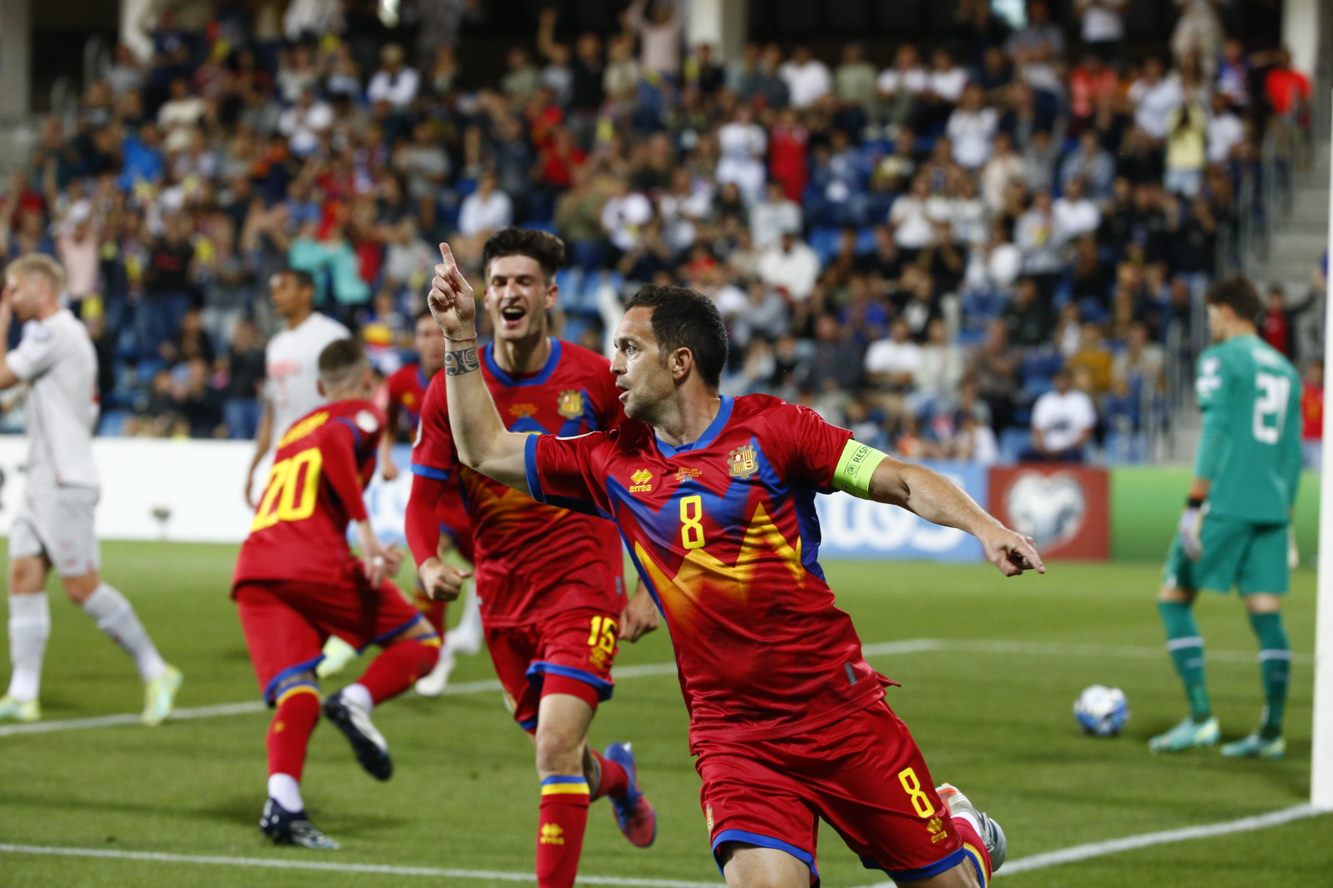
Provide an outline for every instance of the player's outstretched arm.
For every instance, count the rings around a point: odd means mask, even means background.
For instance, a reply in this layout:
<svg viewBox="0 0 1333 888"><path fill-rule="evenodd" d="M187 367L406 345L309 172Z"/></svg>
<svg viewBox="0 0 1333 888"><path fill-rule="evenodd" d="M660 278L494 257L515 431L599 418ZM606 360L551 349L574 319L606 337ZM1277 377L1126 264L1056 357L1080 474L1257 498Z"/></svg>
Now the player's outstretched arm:
<svg viewBox="0 0 1333 888"><path fill-rule="evenodd" d="M945 477L925 467L904 462L885 455L874 470L869 483L870 499L900 506L934 523L959 528L977 537L983 546L987 559L1008 577L1030 570L1045 573L1044 563L1035 548L1032 538L1011 530L983 509L961 488Z"/></svg>
<svg viewBox="0 0 1333 888"><path fill-rule="evenodd" d="M442 262L436 266L427 304L446 339L445 366L449 419L459 458L469 467L513 488L528 493L525 459L526 435L509 431L503 424L481 373L476 327L476 304L473 290L458 267L447 243L439 243Z"/></svg>

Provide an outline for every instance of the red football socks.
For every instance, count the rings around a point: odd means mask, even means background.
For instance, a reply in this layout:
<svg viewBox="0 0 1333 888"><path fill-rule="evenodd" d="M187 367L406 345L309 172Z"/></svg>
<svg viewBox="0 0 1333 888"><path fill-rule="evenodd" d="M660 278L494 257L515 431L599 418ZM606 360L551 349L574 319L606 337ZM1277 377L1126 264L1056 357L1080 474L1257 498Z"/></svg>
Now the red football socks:
<svg viewBox="0 0 1333 888"><path fill-rule="evenodd" d="M412 686L417 680L431 671L439 657L439 643L436 638L426 642L415 640L402 641L391 644L378 655L358 682L368 690L374 703L378 704L402 693Z"/></svg>
<svg viewBox="0 0 1333 888"><path fill-rule="evenodd" d="M308 741L316 726L320 715L320 700L314 687L300 686L286 693L279 701L267 735L269 774L287 774L300 782L307 753Z"/></svg>
<svg viewBox="0 0 1333 888"><path fill-rule="evenodd" d="M607 796L619 798L624 796L628 792L629 786L628 774L622 765L606 758L596 751L589 749L590 754L598 763L600 767L600 780L595 794L591 796L592 801Z"/></svg>
<svg viewBox="0 0 1333 888"><path fill-rule="evenodd" d="M587 820L589 794L586 780L581 776L553 776L543 780L537 840L537 876L539 888L572 888L576 879Z"/></svg>
<svg viewBox="0 0 1333 888"><path fill-rule="evenodd" d="M445 625L447 602L440 600L421 599L418 604L428 622L440 638L444 639L446 634Z"/></svg>
<svg viewBox="0 0 1333 888"><path fill-rule="evenodd" d="M977 868L983 884L988 884L992 874L992 868L990 856L983 839L971 823L962 817L954 816L951 820L964 846L964 850Z"/></svg>

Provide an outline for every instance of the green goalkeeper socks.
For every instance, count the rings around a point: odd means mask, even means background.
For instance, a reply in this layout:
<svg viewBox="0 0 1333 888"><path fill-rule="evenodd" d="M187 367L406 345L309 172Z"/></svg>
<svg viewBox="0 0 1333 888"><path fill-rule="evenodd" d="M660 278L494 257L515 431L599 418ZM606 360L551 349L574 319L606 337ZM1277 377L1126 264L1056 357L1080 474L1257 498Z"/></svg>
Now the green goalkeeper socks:
<svg viewBox="0 0 1333 888"><path fill-rule="evenodd" d="M1192 717L1195 722L1203 722L1212 716L1211 704L1206 685L1204 661L1204 644L1190 605L1179 602L1158 601L1158 607L1167 633L1167 647L1179 675L1185 686Z"/></svg>
<svg viewBox="0 0 1333 888"><path fill-rule="evenodd" d="M1290 677L1291 652L1288 638L1280 612L1266 613L1250 613L1250 622L1259 641L1261 672L1266 702L1260 732L1262 739L1273 739L1282 735L1283 718Z"/></svg>

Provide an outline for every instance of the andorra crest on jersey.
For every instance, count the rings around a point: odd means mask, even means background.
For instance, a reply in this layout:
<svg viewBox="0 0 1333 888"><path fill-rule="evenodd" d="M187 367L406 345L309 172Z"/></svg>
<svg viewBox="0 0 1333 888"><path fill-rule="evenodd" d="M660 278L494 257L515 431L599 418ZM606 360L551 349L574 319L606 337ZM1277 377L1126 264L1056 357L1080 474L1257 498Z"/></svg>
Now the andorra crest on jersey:
<svg viewBox="0 0 1333 888"><path fill-rule="evenodd" d="M753 444L746 444L731 451L728 456L728 468L730 476L746 481L758 472L757 456Z"/></svg>
<svg viewBox="0 0 1333 888"><path fill-rule="evenodd" d="M584 413L584 396L581 390L565 390L560 393L558 399L558 411L560 415L568 419L576 419Z"/></svg>
<svg viewBox="0 0 1333 888"><path fill-rule="evenodd" d="M632 473L630 477L631 483L628 490L632 493L650 493L653 488L652 480L654 476L652 472L645 468L639 468Z"/></svg>

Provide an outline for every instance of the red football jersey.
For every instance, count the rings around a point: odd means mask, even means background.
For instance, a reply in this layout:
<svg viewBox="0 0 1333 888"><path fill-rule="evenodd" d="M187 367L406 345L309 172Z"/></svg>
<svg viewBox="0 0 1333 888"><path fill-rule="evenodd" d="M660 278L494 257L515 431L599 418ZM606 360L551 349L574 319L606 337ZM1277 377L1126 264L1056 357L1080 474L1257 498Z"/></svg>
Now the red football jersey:
<svg viewBox="0 0 1333 888"><path fill-rule="evenodd" d="M247 539L239 555L234 582L298 580L307 583L324 583L339 591L362 586L360 566L347 541L348 522L367 517L362 492L374 472L377 446L385 424L384 414L369 400L344 400L321 406L292 424L279 443L272 468Z"/></svg>
<svg viewBox="0 0 1333 888"><path fill-rule="evenodd" d="M645 423L628 422L616 431L568 439L544 437L527 441L528 483L537 501L581 504L617 522L643 579L666 615L694 740L778 737L816 730L883 696L885 681L865 660L850 617L837 608L817 558L821 537L814 504L815 492L829 492L835 468L852 433L827 423L812 411L763 394L723 399L717 418L697 441L676 449L661 441Z"/></svg>
<svg viewBox="0 0 1333 888"><path fill-rule="evenodd" d="M545 614L586 608L618 613L624 606L621 547L614 526L605 521L552 506L535 504L529 497L460 465L449 424L445 374L437 374L429 387L423 408L420 436L413 453L412 472L459 484L471 520L478 595L486 627L523 625L540 620ZM543 369L532 376L512 377L499 367L490 344L482 350L482 371L500 414L510 430L545 436L568 436L617 427L624 417L607 359L581 347L552 338L551 355Z"/></svg>
<svg viewBox="0 0 1333 888"><path fill-rule="evenodd" d="M415 440L416 433L420 420L422 405L431 380L425 376L420 364L414 363L404 366L386 379L389 403L398 406L405 421L404 429L410 434L410 440Z"/></svg>

